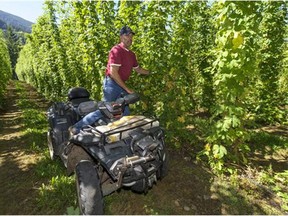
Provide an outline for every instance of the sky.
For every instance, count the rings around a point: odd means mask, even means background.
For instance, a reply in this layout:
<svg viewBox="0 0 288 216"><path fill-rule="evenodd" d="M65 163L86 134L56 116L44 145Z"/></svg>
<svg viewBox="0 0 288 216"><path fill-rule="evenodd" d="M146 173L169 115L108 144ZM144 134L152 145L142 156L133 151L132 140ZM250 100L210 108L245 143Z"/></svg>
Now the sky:
<svg viewBox="0 0 288 216"><path fill-rule="evenodd" d="M35 23L38 17L42 15L43 13L42 5L44 2L44 0L0 0L0 10L15 15L32 22Z"/></svg>

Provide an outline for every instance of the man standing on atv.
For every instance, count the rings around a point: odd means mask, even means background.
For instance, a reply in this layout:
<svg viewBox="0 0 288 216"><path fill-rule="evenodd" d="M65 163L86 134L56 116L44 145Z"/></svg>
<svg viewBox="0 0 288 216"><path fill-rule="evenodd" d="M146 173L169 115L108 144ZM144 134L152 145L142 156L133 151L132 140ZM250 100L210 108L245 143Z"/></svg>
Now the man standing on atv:
<svg viewBox="0 0 288 216"><path fill-rule="evenodd" d="M149 71L140 67L137 61L135 53L128 49L132 44L133 37L134 33L129 26L123 26L120 31L120 43L112 48L109 53L109 56L103 84L104 101L108 102L112 102L117 100L121 95L125 95L133 93L133 90L127 87L125 83L129 78L133 69L138 73L148 75ZM103 117L100 111L98 110L90 113L84 117L79 121L68 129L71 135L74 135L80 132L81 128L87 125L91 125L102 117ZM127 107L126 105L123 115L129 115L130 113L128 105Z"/></svg>
<svg viewBox="0 0 288 216"><path fill-rule="evenodd" d="M133 93L133 90L127 87L125 83L129 78L133 69L138 73L148 75L149 71L140 67L137 60L135 53L129 49L132 44L133 40L133 35L135 34L129 26L123 26L120 31L120 43L114 46L110 51L104 79L103 86L104 100L108 102L114 101L122 95L130 94ZM128 106L124 110L124 115L129 115L130 112Z"/></svg>

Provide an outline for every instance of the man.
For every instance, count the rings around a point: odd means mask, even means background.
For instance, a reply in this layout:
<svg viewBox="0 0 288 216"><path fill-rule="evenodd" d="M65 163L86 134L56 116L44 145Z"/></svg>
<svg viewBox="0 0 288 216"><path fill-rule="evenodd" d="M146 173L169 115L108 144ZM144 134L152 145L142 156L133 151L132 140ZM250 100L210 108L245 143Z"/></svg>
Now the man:
<svg viewBox="0 0 288 216"><path fill-rule="evenodd" d="M103 86L104 100L109 102L114 101L122 95L133 93L133 90L127 87L126 82L129 78L133 69L138 73L148 75L149 71L140 67L137 61L136 55L133 51L129 50L130 46L132 45L134 33L129 26L124 26L120 31L120 43L116 45L110 50L109 55ZM125 107L124 115L129 115L129 107Z"/></svg>
<svg viewBox="0 0 288 216"><path fill-rule="evenodd" d="M133 90L127 87L125 83L129 78L133 69L138 73L148 75L149 71L140 67L137 61L136 54L129 49L132 44L134 32L127 26L123 26L120 31L120 43L116 45L110 50L109 55L107 66L105 74L105 78L103 84L104 101L110 102L115 101L122 95L130 94L133 93ZM69 128L70 134L74 135L80 132L80 131L83 126L90 125L94 123L102 117L101 111L97 110L97 111L90 113L74 125ZM130 113L128 105L126 106L123 115L129 115Z"/></svg>

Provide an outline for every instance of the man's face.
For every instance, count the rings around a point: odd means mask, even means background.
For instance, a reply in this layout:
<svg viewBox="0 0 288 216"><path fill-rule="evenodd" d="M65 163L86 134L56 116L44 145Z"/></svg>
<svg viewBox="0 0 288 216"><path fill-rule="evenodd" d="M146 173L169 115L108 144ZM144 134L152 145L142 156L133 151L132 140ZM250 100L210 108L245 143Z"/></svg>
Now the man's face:
<svg viewBox="0 0 288 216"><path fill-rule="evenodd" d="M124 45L127 49L128 48L132 45L133 39L133 34L131 33L129 34L125 34L121 35L120 40L121 38L121 43L122 41Z"/></svg>

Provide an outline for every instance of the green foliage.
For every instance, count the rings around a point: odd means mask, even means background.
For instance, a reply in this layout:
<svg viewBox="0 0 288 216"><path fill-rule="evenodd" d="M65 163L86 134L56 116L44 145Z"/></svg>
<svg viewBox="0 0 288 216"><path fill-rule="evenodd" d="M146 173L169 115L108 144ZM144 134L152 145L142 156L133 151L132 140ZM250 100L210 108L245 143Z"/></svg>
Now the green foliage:
<svg viewBox="0 0 288 216"><path fill-rule="evenodd" d="M7 83L11 77L12 75L11 65L10 60L8 48L2 32L2 29L0 32L0 72L1 70L0 77L0 108L2 107L3 101L4 91L5 93Z"/></svg>
<svg viewBox="0 0 288 216"><path fill-rule="evenodd" d="M18 107L23 111L21 112L22 124L25 126L24 137L23 139L29 144L30 148L31 151L36 152L43 152L46 147L46 145L44 148L43 139L43 135L46 133L48 124L47 123L47 119L45 113L45 112L39 110L39 107L35 102L28 99L27 93L24 88L21 82L17 82L16 81L15 86L19 99L15 101Z"/></svg>
<svg viewBox="0 0 288 216"><path fill-rule="evenodd" d="M262 184L272 189L272 190L277 196L281 198L282 202L281 203L281 207L283 211L288 211L288 193L287 189L288 179L288 171L286 170L283 172L274 172L271 166L266 170L262 170L257 177L257 180Z"/></svg>
<svg viewBox="0 0 288 216"><path fill-rule="evenodd" d="M28 83L33 83L35 87L36 86L37 80L36 76L34 72L33 61L34 61L33 58L30 57L33 56L32 47L32 45L29 41L21 50L19 54L18 61L18 62L16 65L15 71L17 72L18 77L20 80L24 80ZM28 37L28 42L30 39L32 37Z"/></svg>
<svg viewBox="0 0 288 216"><path fill-rule="evenodd" d="M60 174L64 174L65 173L65 169L61 163L61 161L58 161L52 162L48 151L42 151L42 157L40 161L38 161L37 165L36 174L38 177L45 178L51 178L52 176L56 176ZM46 150L48 150L47 146L45 146L46 148Z"/></svg>
<svg viewBox="0 0 288 216"><path fill-rule="evenodd" d="M286 162L285 157L288 152L288 138L285 136L281 136L281 131L276 131L275 129L274 134L268 133L264 131L252 132L251 137L249 141L249 145L251 149L250 156L261 155L261 161L263 161L262 157L263 158L274 158L271 160L267 160L267 164L269 161L269 165L265 166L261 166L256 170L251 171L250 178L253 173L256 182L261 185L262 188L266 188L265 190L277 197L280 199L280 205L283 212L287 211L288 197L287 185L288 181L288 174L285 165ZM287 132L287 128L284 127L280 129ZM283 163L283 166L279 165ZM247 170L250 170L249 166ZM285 135L285 133L282 134Z"/></svg>
<svg viewBox="0 0 288 216"><path fill-rule="evenodd" d="M50 209L58 210L63 208L63 203L58 201L61 200L65 200L67 206L75 205L76 204L75 193L75 181L74 177L68 177L64 175L59 176L59 175L52 177L47 184L42 184L39 191L39 197L38 199L39 203L39 207L45 207L46 209Z"/></svg>
<svg viewBox="0 0 288 216"><path fill-rule="evenodd" d="M265 132L251 132L250 135L250 139L249 141L251 148L252 151L258 151L265 155L271 155L278 149L283 149L288 148L288 138L278 135L268 134Z"/></svg>
<svg viewBox="0 0 288 216"><path fill-rule="evenodd" d="M47 126L47 119L45 113L39 111L35 109L27 109L23 111L23 119L24 125L28 128L34 128L35 126L39 129L48 127Z"/></svg>
<svg viewBox="0 0 288 216"><path fill-rule="evenodd" d="M27 42L21 51L16 68L17 73L20 78L30 83L49 99L56 100L64 100L68 89L74 86L81 86L87 88L95 99L100 100L102 96L102 83L109 50L119 39L119 28L127 24L136 32L132 48L136 53L141 66L151 71L151 75L144 77L133 74L127 85L140 94L143 100L133 107L136 114L156 115L166 130L167 139L174 147L181 148L184 143L196 143L200 135L202 148L201 155L205 155L214 171L221 171L229 163L246 163L249 150L247 126L254 125L257 120L273 123L285 121L287 114L287 52L284 48L284 18L287 14L286 5L282 2L261 2L222 1L209 4L205 1L118 1L85 1L46 1L44 13L33 26L32 34L27 37ZM207 122L194 121L193 115L200 112L207 112L211 118ZM203 132L198 136L192 134L188 127L193 124ZM209 125L209 129L201 130L202 125Z"/></svg>
<svg viewBox="0 0 288 216"><path fill-rule="evenodd" d="M283 49L284 51L284 57L282 66L282 70L280 71L279 78L279 95L282 95L283 99L280 104L282 105L282 109L284 108L286 119L288 119L288 113L287 109L288 99L288 93L287 89L288 83L288 40L286 40L286 42ZM288 27L285 28L287 29L286 32L288 29ZM285 108L286 105L286 110ZM285 37L287 38L287 36ZM287 123L287 120L286 121Z"/></svg>
<svg viewBox="0 0 288 216"><path fill-rule="evenodd" d="M284 117L283 112L281 112L280 107L284 98L285 101L285 97L281 97L279 93L279 74L281 74L282 63L284 56L283 47L284 49L284 43L285 29L286 25L285 21L287 14L287 8L285 7L285 3L281 1L277 2L272 2L271 1L263 3L262 14L263 18L259 26L261 38L259 42L261 47L259 51L259 68L260 72L259 95L259 104L256 110L258 115L257 116L258 119L268 123L272 123L276 121L281 121Z"/></svg>
<svg viewBox="0 0 288 216"><path fill-rule="evenodd" d="M35 109L38 107L36 103L29 101L31 100L25 99L18 99L16 103L18 107L19 107L22 109L36 108Z"/></svg>
<svg viewBox="0 0 288 216"><path fill-rule="evenodd" d="M75 180L74 176L67 177L66 171L63 165L60 161L51 162L51 159L48 151L44 152L42 151L43 156L41 160L37 164L36 171L36 175L42 178L49 179L46 183L42 183L41 187L39 189L39 196L37 197L38 203L37 208L44 209L42 208L49 209L53 209L52 214L56 212L63 211L67 206L67 212L69 215L73 213L74 214L79 214L79 210L73 208L73 206L76 206Z"/></svg>
<svg viewBox="0 0 288 216"><path fill-rule="evenodd" d="M80 211L79 207L75 208L72 206L71 206L67 208L67 215L80 215Z"/></svg>
<svg viewBox="0 0 288 216"><path fill-rule="evenodd" d="M19 54L19 52L21 49L23 45L25 40L25 36L19 32L15 32L15 30L10 26L8 26L7 30L5 33L5 37L7 45L9 52L10 59L11 65L12 70L13 74L15 73L15 68ZM14 78L16 78L15 75L14 76Z"/></svg>
<svg viewBox="0 0 288 216"><path fill-rule="evenodd" d="M218 2L218 8L219 12L215 23L217 31L216 38L216 46L213 51L213 55L217 57L213 64L214 77L213 78L216 96L216 104L213 116L211 120L214 126L213 133L207 139L207 144L205 153L208 157L210 163L215 170L222 170L224 162L224 155L235 162L246 162L245 151L249 151L249 147L245 142L248 138L244 125L245 114L248 111L245 104L251 78L255 77L255 49L256 47L254 39L256 34L254 31L257 21L254 14L257 14L258 6L256 2Z"/></svg>

